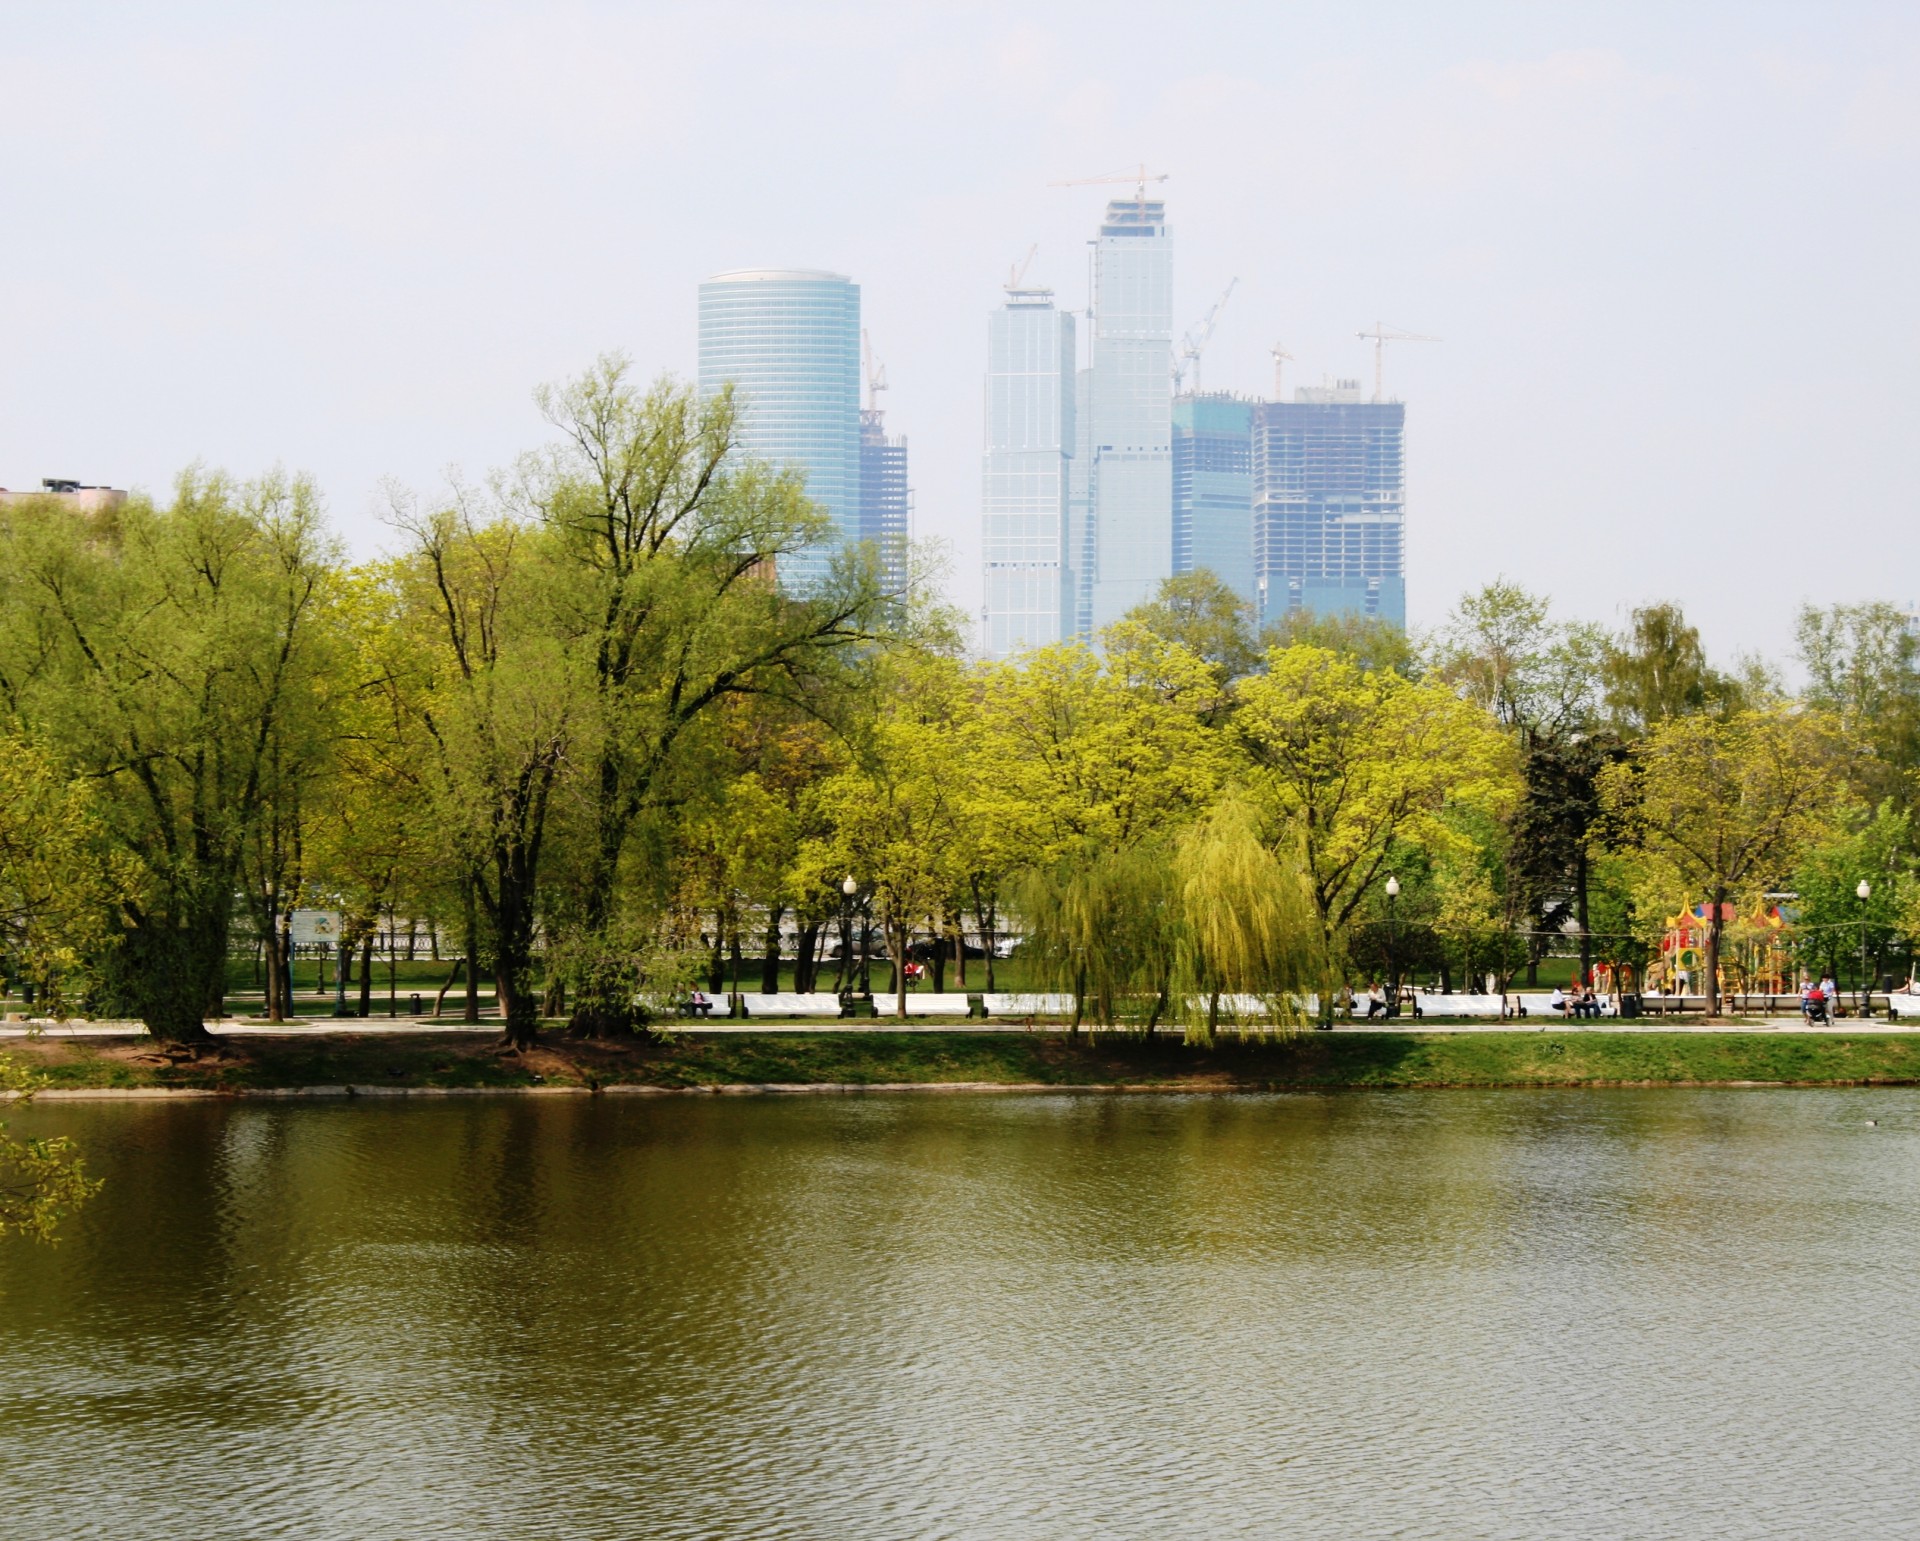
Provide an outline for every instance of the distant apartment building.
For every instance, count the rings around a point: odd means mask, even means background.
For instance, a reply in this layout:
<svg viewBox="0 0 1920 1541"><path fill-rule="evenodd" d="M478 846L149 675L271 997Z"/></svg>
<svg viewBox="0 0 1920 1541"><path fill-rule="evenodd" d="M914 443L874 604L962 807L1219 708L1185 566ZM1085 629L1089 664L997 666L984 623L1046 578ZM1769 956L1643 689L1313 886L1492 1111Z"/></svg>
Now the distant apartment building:
<svg viewBox="0 0 1920 1541"><path fill-rule="evenodd" d="M908 579L908 549L912 509L906 437L886 434L883 410L873 406L860 412L860 513L859 538L878 546L889 593L904 594Z"/></svg>
<svg viewBox="0 0 1920 1541"><path fill-rule="evenodd" d="M1363 400L1357 380L1341 380L1331 387L1300 387L1291 402L1262 403L1254 412L1252 457L1254 574L1259 617L1264 624L1290 611L1373 616L1404 626L1406 617L1404 403Z"/></svg>
<svg viewBox="0 0 1920 1541"><path fill-rule="evenodd" d="M999 660L1058 640L1075 630L1063 559L1076 428L1076 341L1073 315L1056 308L1051 289L1008 287L1006 302L989 316L982 519L984 593L981 646L986 656Z"/></svg>
<svg viewBox="0 0 1920 1541"><path fill-rule="evenodd" d="M84 484L75 480L48 477L42 481L40 489L35 491L0 489L0 506L10 506L43 499L52 499L63 505L85 511L117 508L125 503L128 494L123 490L105 486Z"/></svg>
<svg viewBox="0 0 1920 1541"><path fill-rule="evenodd" d="M719 274L700 284L698 389L707 396L732 382L742 400L741 443L746 453L781 468L794 467L805 473L807 496L828 513L841 540L863 538L860 288L844 275L810 270L747 269ZM824 575L831 556L831 542L780 562L781 583L801 590Z"/></svg>
<svg viewBox="0 0 1920 1541"><path fill-rule="evenodd" d="M1172 572L1179 574L1205 568L1226 583L1252 609L1257 599L1253 530L1253 420L1257 404L1250 399L1221 393L1176 396L1172 403L1171 452L1172 523Z"/></svg>
<svg viewBox="0 0 1920 1541"><path fill-rule="evenodd" d="M1152 595L1172 570L1171 388L1173 251L1163 202L1146 198L1111 200L1094 243L1089 382L1076 407L1085 417L1084 499L1073 501L1066 545L1067 589L1075 598L1074 632L1094 634Z"/></svg>

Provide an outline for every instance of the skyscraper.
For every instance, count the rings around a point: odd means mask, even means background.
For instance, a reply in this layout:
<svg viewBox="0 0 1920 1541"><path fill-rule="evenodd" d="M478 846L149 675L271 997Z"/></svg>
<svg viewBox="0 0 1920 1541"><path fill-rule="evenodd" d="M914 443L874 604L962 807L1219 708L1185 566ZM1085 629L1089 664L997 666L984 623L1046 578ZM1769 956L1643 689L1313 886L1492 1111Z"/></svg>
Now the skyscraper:
<svg viewBox="0 0 1920 1541"><path fill-rule="evenodd" d="M1090 399L1080 403L1089 416L1091 518L1084 542L1089 555L1069 554L1083 566L1075 576L1090 595L1081 630L1098 631L1147 598L1172 571L1171 405L1172 325L1172 245L1162 202L1145 198L1144 185L1136 198L1110 201L1094 245Z"/></svg>
<svg viewBox="0 0 1920 1541"><path fill-rule="evenodd" d="M1221 393L1177 396L1172 403L1171 473L1172 477L1172 571L1177 574L1204 567L1227 584L1251 607L1258 591L1254 568L1252 448L1253 400Z"/></svg>
<svg viewBox="0 0 1920 1541"><path fill-rule="evenodd" d="M1406 612L1404 530L1404 403L1363 401L1358 381L1342 380L1332 387L1301 387L1292 402L1263 403L1255 411L1253 454L1255 571L1261 622L1277 619L1290 610L1377 616L1404 627Z"/></svg>
<svg viewBox="0 0 1920 1541"><path fill-rule="evenodd" d="M982 529L985 596L981 645L988 657L1002 658L1056 641L1074 629L1070 615L1063 625L1063 544L1075 430L1075 329L1072 315L1055 308L1051 289L1008 287L1006 302L989 316Z"/></svg>
<svg viewBox="0 0 1920 1541"><path fill-rule="evenodd" d="M742 397L741 443L746 453L780 467L795 466L805 473L807 495L829 514L841 539L861 538L860 291L846 276L820 271L749 269L714 275L699 290L699 389L709 395L731 381ZM824 574L831 551L824 545L781 562L781 582L801 588Z"/></svg>
<svg viewBox="0 0 1920 1541"><path fill-rule="evenodd" d="M910 532L911 498L908 470L908 448L905 436L888 436L884 424L884 412L875 405L860 411L860 517L859 538L879 546L889 592L903 593L907 580L907 548Z"/></svg>

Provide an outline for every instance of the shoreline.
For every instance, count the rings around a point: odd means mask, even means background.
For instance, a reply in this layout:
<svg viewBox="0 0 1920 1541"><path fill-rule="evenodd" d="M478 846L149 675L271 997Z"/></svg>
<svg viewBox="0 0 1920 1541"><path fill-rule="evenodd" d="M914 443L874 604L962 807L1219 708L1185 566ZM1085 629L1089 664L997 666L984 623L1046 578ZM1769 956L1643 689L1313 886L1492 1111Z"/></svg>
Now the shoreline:
<svg viewBox="0 0 1920 1541"><path fill-rule="evenodd" d="M545 1096L979 1094L1035 1095L1049 1092L1222 1094L1374 1089L1920 1086L1920 1034L1889 1032L1877 1026L1850 1034L1681 1030L1670 1033L1574 1031L1297 1034L1268 1040L1223 1040L1210 1048L1116 1036L952 1031L686 1034L665 1042L642 1038L601 1043L550 1038L520 1053L502 1052L493 1034L348 1033L320 1036L229 1035L201 1059L171 1058L146 1039L51 1037L0 1042L0 1053L40 1075L39 1099L113 1101L222 1098L295 1101L429 1098L500 1094Z"/></svg>
<svg viewBox="0 0 1920 1541"><path fill-rule="evenodd" d="M736 1083L672 1086L625 1083L597 1086L402 1087L357 1085L216 1089L192 1087L67 1087L36 1091L31 1102L96 1102L441 1100L510 1097L640 1097L941 1095L1257 1096L1323 1094L1369 1091L1740 1089L1897 1088L1920 1085L1916 1079L1694 1080L1689 1079L1478 1081L1326 1084L1244 1083L1222 1086L1176 1081L1145 1083L850 1082ZM6 1094L0 1104L18 1101L18 1094Z"/></svg>

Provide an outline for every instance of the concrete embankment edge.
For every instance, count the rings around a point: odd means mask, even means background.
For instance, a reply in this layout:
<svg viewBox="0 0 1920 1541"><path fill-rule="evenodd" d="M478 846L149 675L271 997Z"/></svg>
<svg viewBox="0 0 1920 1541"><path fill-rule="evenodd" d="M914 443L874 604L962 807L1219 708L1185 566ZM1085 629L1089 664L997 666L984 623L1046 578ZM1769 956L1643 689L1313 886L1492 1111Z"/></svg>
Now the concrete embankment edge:
<svg viewBox="0 0 1920 1541"><path fill-rule="evenodd" d="M422 1100L526 1096L546 1097L635 1096L814 1096L918 1093L954 1095L1133 1094L1239 1095L1296 1092L1443 1090L1690 1089L1761 1089L1913 1086L1915 1080L1889 1079L1812 1080L1603 1080L1317 1084L1275 1082L1222 1084L1166 1082L1073 1084L974 1082L818 1083L731 1083L668 1087L640 1084L436 1088L371 1085L323 1085L287 1088L52 1088L34 1093L33 1101L231 1101ZM0 1102L18 1100L5 1094Z"/></svg>

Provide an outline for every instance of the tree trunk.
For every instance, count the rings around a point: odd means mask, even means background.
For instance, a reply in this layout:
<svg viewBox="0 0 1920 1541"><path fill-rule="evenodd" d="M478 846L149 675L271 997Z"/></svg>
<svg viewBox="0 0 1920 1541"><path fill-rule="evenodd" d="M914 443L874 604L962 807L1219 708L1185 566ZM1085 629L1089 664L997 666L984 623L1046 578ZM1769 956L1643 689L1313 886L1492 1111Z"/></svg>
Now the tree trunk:
<svg viewBox="0 0 1920 1541"><path fill-rule="evenodd" d="M1712 894L1712 908L1710 913L1705 964L1706 981L1707 1013L1710 1018L1719 1017L1721 1009L1721 1001L1719 979L1719 961L1723 921L1722 916L1725 888L1717 885Z"/></svg>
<svg viewBox="0 0 1920 1541"><path fill-rule="evenodd" d="M934 918L929 916L928 923L931 946L932 988L936 993L944 992L946 955L945 940L942 927L936 924Z"/></svg>
<svg viewBox="0 0 1920 1541"><path fill-rule="evenodd" d="M795 988L798 993L813 993L817 980L817 949L821 927L816 921L803 926L799 932L795 965Z"/></svg>
<svg viewBox="0 0 1920 1541"><path fill-rule="evenodd" d="M896 1017L906 1019L906 979L904 963L910 939L910 931L905 924L896 924L886 928L892 954L893 982L896 999Z"/></svg>
<svg viewBox="0 0 1920 1541"><path fill-rule="evenodd" d="M370 927L362 938L359 965L358 1016L364 1019L370 1016L372 982L372 958L376 932Z"/></svg>
<svg viewBox="0 0 1920 1541"><path fill-rule="evenodd" d="M285 970L277 917L270 900L268 911L268 923L261 941L261 949L264 954L264 1010L269 1023L280 1023L285 1020L289 1004L285 990Z"/></svg>
<svg viewBox="0 0 1920 1541"><path fill-rule="evenodd" d="M708 985L709 993L717 996L724 992L725 982L725 943L726 929L724 912L717 911L710 955Z"/></svg>
<svg viewBox="0 0 1920 1541"><path fill-rule="evenodd" d="M994 907L984 899L978 879L970 881L984 959L986 992L993 993L996 989L995 979L996 943Z"/></svg>
<svg viewBox="0 0 1920 1541"><path fill-rule="evenodd" d="M461 977L466 959L457 959L447 979L440 988L435 999L432 1016L436 1018L441 1016L444 1001L453 984Z"/></svg>
<svg viewBox="0 0 1920 1541"><path fill-rule="evenodd" d="M954 945L958 989L963 992L968 990L967 952L963 909L954 919Z"/></svg>
<svg viewBox="0 0 1920 1541"><path fill-rule="evenodd" d="M478 989L479 967L479 924L477 886L470 874L463 888L464 912L464 961L466 969L462 1022L476 1025L481 1021Z"/></svg>
<svg viewBox="0 0 1920 1541"><path fill-rule="evenodd" d="M779 992L781 955L781 926L785 913L785 906L770 904L762 964L761 988L763 993L772 994Z"/></svg>

